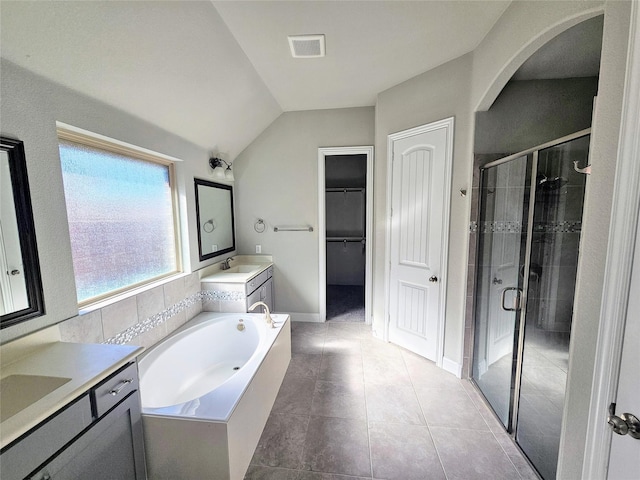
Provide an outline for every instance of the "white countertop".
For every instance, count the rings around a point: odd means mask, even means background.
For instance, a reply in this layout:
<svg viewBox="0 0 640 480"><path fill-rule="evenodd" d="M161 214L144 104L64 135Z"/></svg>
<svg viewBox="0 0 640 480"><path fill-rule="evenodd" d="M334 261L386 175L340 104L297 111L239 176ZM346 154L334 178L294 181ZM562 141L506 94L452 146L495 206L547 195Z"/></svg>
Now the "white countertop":
<svg viewBox="0 0 640 480"><path fill-rule="evenodd" d="M249 265L256 267L247 272L230 272L227 270L218 270L217 272L209 274L200 279L201 282L206 283L234 283L243 284L266 270L273 265L273 262L255 262L237 263L232 263L230 271L240 267L245 267Z"/></svg>
<svg viewBox="0 0 640 480"><path fill-rule="evenodd" d="M2 448L53 414L61 408L122 367L144 351L143 347L123 345L89 344L58 342L47 345L25 357L3 367L0 373L1 379L13 375L33 375L69 378L70 380L4 421L0 425L0 448Z"/></svg>

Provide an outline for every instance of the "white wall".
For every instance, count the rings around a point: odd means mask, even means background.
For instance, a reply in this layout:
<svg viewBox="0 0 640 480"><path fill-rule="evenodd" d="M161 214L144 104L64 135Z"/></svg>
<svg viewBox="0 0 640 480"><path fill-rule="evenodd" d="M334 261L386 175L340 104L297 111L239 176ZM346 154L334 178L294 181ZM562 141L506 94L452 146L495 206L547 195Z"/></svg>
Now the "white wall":
<svg viewBox="0 0 640 480"><path fill-rule="evenodd" d="M186 268L196 269L214 261L200 263L198 259L193 176L209 178L208 156L206 151L180 138L141 120L48 81L2 59L1 70L0 111L2 122L0 126L2 135L21 139L24 143L44 293L45 315L0 331L0 342L2 343L77 315L77 303L57 139L56 120L68 124L181 159L178 169L178 180L182 185L181 200L185 206L187 218L183 215L183 226L188 226L190 242L184 245L187 249Z"/></svg>
<svg viewBox="0 0 640 480"><path fill-rule="evenodd" d="M274 284L276 311L291 313L294 320L317 320L319 311L318 254L318 147L374 145L374 109L370 107L343 109L284 113L238 156L234 164L236 183L236 225L239 253L254 253L256 244L262 245L262 253L273 255L275 266ZM272 227L280 225L312 225L314 232L274 232ZM257 218L264 218L267 227L264 233L258 235L253 228Z"/></svg>

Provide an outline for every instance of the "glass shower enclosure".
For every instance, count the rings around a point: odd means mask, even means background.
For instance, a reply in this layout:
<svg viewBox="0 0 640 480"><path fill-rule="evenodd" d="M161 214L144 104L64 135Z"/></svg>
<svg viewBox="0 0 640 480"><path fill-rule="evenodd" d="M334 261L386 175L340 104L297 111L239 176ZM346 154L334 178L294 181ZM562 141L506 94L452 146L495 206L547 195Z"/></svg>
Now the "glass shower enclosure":
<svg viewBox="0 0 640 480"><path fill-rule="evenodd" d="M555 478L562 420L566 380L586 176L575 169L574 161L581 167L587 164L591 130L585 130L544 145L491 162L481 169L477 269L475 300L473 380L493 409L495 413L543 478Z"/></svg>

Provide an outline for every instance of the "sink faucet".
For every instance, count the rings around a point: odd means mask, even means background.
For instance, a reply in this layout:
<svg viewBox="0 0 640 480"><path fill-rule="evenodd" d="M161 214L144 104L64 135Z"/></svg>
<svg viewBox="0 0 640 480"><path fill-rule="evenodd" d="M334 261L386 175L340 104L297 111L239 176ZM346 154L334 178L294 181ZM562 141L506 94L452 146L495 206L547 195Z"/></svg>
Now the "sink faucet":
<svg viewBox="0 0 640 480"><path fill-rule="evenodd" d="M233 261L233 257L227 257L226 260L223 261L221 265L221 269L223 270L227 270L230 269L230 265L229 263L232 259Z"/></svg>
<svg viewBox="0 0 640 480"><path fill-rule="evenodd" d="M260 301L253 303L249 308L248 311L252 311L258 306L263 306L265 314L265 319L267 323L267 324L271 326L271 328L276 328L276 327L275 323L270 314L269 308L268 307L264 302Z"/></svg>

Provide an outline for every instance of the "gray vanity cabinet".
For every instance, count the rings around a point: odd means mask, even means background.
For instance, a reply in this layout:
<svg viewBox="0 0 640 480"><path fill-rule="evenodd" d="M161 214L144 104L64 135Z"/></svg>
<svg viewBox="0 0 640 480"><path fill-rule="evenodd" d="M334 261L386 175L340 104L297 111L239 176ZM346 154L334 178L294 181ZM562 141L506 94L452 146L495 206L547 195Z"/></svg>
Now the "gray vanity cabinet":
<svg viewBox="0 0 640 480"><path fill-rule="evenodd" d="M248 294L246 302L246 306L247 310L253 303L260 301L264 302L272 312L274 308L273 295L273 267L269 267L269 268L253 279L247 282L247 287Z"/></svg>
<svg viewBox="0 0 640 480"><path fill-rule="evenodd" d="M74 480L78 479L105 480L125 479L130 480L146 480L140 399L138 389L137 364L130 363L46 420L2 452L2 480Z"/></svg>

